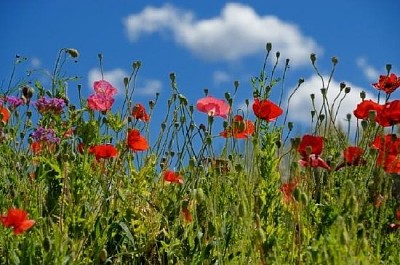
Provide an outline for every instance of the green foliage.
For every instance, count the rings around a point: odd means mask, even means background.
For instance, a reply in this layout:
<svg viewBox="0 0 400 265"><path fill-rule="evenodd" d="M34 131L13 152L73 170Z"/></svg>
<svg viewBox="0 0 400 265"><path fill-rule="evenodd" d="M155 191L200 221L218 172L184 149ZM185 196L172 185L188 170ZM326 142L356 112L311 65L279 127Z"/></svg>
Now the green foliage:
<svg viewBox="0 0 400 265"><path fill-rule="evenodd" d="M175 74L170 75L172 91L158 137L146 152L134 152L127 148L127 129L136 128L147 137L151 133L148 123L132 118L132 98L140 63L135 61L131 76L124 79L125 87L125 100L119 112L93 112L79 93L79 107L68 100L67 87L76 80L61 75L61 66L80 54L74 49L62 49L58 56L49 89L39 81L32 80L36 98L46 96L67 99L67 106L60 115L37 113L31 102L12 111L10 120L0 126L0 209L2 215L11 207L25 209L36 223L32 228L19 235L14 235L11 229L0 225L0 264L399 264L400 230L394 231L387 225L396 221L395 209L399 206L397 185L400 175L386 173L376 164L377 154L372 149L362 154L367 163L357 166L346 166L339 171L297 166L299 156L297 150L299 139L292 136L293 122L286 131L286 116L284 124L256 119L254 134L246 139L221 138L215 129L221 122L215 117L208 117L207 124L197 126L193 116L194 107L179 90ZM326 117L312 121L314 131L324 137L324 155L332 167L342 161L342 149L349 145L349 137L336 124L337 102L343 95L339 93L334 102L324 101L320 110L314 109L316 117ZM279 52L270 73L265 73L272 46L268 43L265 63L259 76L251 80L255 96L267 99L280 85L283 93L283 85L289 64L288 59L279 77ZM53 129L59 140L56 144L43 145L40 152L33 152L31 133L40 126ZM90 147L102 143L112 143L118 149L118 155L108 159L98 159L89 151ZM381 130L369 122L358 136L358 144L365 148ZM164 182L164 172L173 167L183 178L183 184ZM282 186L283 182L295 182L296 188L286 198ZM27 84L23 83L3 89L2 99ZM227 93L226 98L231 106L239 85L235 81L233 95ZM150 105L150 118L158 99L157 95ZM319 75L316 65L316 55L311 55L312 64ZM338 62L335 57L331 76ZM233 116L231 111L224 127ZM305 80L300 79L296 91ZM73 128L73 134L67 135L69 128ZM80 142L85 145L80 151Z"/></svg>

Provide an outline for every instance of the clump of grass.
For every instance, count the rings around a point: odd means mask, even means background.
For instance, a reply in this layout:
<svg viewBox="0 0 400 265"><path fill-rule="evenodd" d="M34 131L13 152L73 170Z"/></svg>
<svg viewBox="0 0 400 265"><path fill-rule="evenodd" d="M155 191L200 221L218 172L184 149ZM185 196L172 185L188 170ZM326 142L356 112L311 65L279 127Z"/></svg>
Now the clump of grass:
<svg viewBox="0 0 400 265"><path fill-rule="evenodd" d="M60 49L48 88L38 80L13 84L14 71L8 86L1 89L0 158L0 209L2 213L0 231L0 263L5 264L306 264L400 264L398 253L400 217L399 200L399 168L398 137L395 131L398 121L387 109L398 111L397 100L390 101L389 87L400 86L400 81L390 73L390 65L375 85L379 94L385 94L385 101L374 109L362 109L366 114L357 120L358 125L354 140L338 123L338 113L344 99L352 89L342 82L338 89L330 85L339 60L332 57L332 69L327 81L319 72L316 54L310 55L311 65L321 79L321 90L312 92L311 130L302 135L293 135L295 121L289 121L290 102L305 81L301 77L283 109L284 83L290 61L285 60L283 69L278 67L281 62L280 53L271 54L272 44L268 43L264 63L259 75L251 79L254 101L246 100L247 111L233 109L239 82L233 83L233 92L227 92L224 99L215 99L208 90L202 100L192 104L179 89L176 74L170 73L171 93L160 125L153 128L152 124L159 102L159 93L148 104L133 101L136 81L141 65L139 61L132 63L132 74L124 79L124 99L118 109L114 107L114 87L103 79L95 84L96 93L84 99L74 78L63 76L61 69L80 54L74 49ZM27 227L26 216L10 216L7 209L23 209L35 223ZM68 88L77 85L78 98L69 98ZM329 89L337 89L337 94L331 102L327 95ZM279 89L278 102L271 101L271 93ZM195 117L199 114L205 116L206 122L200 125ZM321 97L321 107L315 104L316 97ZM101 69L104 57L99 55ZM269 71L269 60L274 61ZM346 122L352 122L350 113ZM22 62L17 57L16 66Z"/></svg>

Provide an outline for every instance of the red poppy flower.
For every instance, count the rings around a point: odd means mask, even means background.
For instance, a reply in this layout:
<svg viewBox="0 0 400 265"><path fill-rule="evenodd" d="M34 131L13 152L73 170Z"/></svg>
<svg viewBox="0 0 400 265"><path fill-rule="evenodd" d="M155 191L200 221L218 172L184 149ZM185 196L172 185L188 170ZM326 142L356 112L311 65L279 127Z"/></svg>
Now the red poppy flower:
<svg viewBox="0 0 400 265"><path fill-rule="evenodd" d="M193 219L192 215L187 207L183 207L181 212L184 219L187 223L191 223L193 220Z"/></svg>
<svg viewBox="0 0 400 265"><path fill-rule="evenodd" d="M379 150L385 153L395 155L400 154L400 138L398 138L396 134L388 134L384 136L377 136L374 140L371 147Z"/></svg>
<svg viewBox="0 0 400 265"><path fill-rule="evenodd" d="M304 135L301 140L298 149L298 151L302 157L302 158L303 159L299 160L299 164L304 167L321 167L330 170L330 166L321 158L318 156L322 153L323 147L323 138L319 136L308 135Z"/></svg>
<svg viewBox="0 0 400 265"><path fill-rule="evenodd" d="M96 160L113 158L117 156L118 155L118 151L113 145L109 144L100 144L102 145L98 145L90 147L89 146L88 152L95 155L96 159Z"/></svg>
<svg viewBox="0 0 400 265"><path fill-rule="evenodd" d="M149 147L147 140L142 136L141 137L140 131L136 129L131 129L133 130L129 130L127 140L127 144L130 149L134 151L144 151L148 149Z"/></svg>
<svg viewBox="0 0 400 265"><path fill-rule="evenodd" d="M388 95L389 94L393 92L399 87L400 87L400 77L398 77L393 73L392 72L389 76L385 75L380 75L380 77L378 83L374 83L372 84L376 89L385 91Z"/></svg>
<svg viewBox="0 0 400 265"><path fill-rule="evenodd" d="M9 119L10 115L10 111L4 106L0 106L0 114L2 118L1 117L2 122L7 123Z"/></svg>
<svg viewBox="0 0 400 265"><path fill-rule="evenodd" d="M287 204L293 201L294 197L293 196L293 192L297 187L297 182L287 182L282 184L280 189L282 192L284 197L284 202Z"/></svg>
<svg viewBox="0 0 400 265"><path fill-rule="evenodd" d="M230 109L230 106L223 100L215 98L211 96L207 96L207 97L202 98L197 101L196 108L201 112L207 113L210 116L219 116L225 119L226 119Z"/></svg>
<svg viewBox="0 0 400 265"><path fill-rule="evenodd" d="M359 119L368 119L370 111L374 111L377 112L381 111L384 107L384 106L377 103L371 100L365 100L363 101L357 105L356 109L353 112L355 116Z"/></svg>
<svg viewBox="0 0 400 265"><path fill-rule="evenodd" d="M138 103L133 107L132 114L132 116L138 120L141 120L145 122L148 122L150 118L147 113L146 110L142 104Z"/></svg>
<svg viewBox="0 0 400 265"><path fill-rule="evenodd" d="M261 101L257 98L256 97L252 106L254 114L260 119L264 120L268 122L273 121L283 113L283 110L277 105L271 101L266 99Z"/></svg>
<svg viewBox="0 0 400 265"><path fill-rule="evenodd" d="M400 158L396 155L390 154L380 151L378 155L377 162L378 165L382 167L385 171L387 173L400 174Z"/></svg>
<svg viewBox="0 0 400 265"><path fill-rule="evenodd" d="M19 209L15 208L11 208L10 210L9 208L7 215L1 216L0 217L0 222L6 227L13 227L13 230L14 234L20 234L31 228L35 223L35 220L29 220L28 218L28 214L26 211Z"/></svg>
<svg viewBox="0 0 400 265"><path fill-rule="evenodd" d="M375 121L379 124L384 127L392 126L400 123L400 100L395 100L390 102L389 102L384 105L382 110L378 112Z"/></svg>
<svg viewBox="0 0 400 265"><path fill-rule="evenodd" d="M166 172L165 170L163 177L164 181L168 182L173 183L183 184L183 178L177 173L173 171L169 170L167 170Z"/></svg>
<svg viewBox="0 0 400 265"><path fill-rule="evenodd" d="M335 170L338 170L345 166L345 165L350 166L354 165L355 166L362 164L365 164L366 162L365 160L361 159L361 157L363 153L363 149L359 147L353 146L348 146L343 152L343 156L345 161L337 166Z"/></svg>
<svg viewBox="0 0 400 265"><path fill-rule="evenodd" d="M254 123L251 121L247 120L243 120L243 118L241 115L237 115L233 117L233 122L230 128L228 128L224 131L219 134L223 137L226 138L232 137L238 139L242 139L247 138L254 133L255 129Z"/></svg>

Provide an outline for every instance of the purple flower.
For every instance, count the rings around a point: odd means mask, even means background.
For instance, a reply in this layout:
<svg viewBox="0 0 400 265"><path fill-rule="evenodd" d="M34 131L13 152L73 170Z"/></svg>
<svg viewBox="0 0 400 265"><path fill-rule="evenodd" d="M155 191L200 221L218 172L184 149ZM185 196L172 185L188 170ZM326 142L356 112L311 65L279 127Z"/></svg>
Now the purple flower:
<svg viewBox="0 0 400 265"><path fill-rule="evenodd" d="M8 96L7 95L6 100L9 105L11 109L14 109L23 104L25 102L20 98L19 98L12 96Z"/></svg>
<svg viewBox="0 0 400 265"><path fill-rule="evenodd" d="M57 137L53 129L47 129L40 126L31 134L32 139L37 142L40 141L45 141L55 143L59 143L61 138Z"/></svg>
<svg viewBox="0 0 400 265"><path fill-rule="evenodd" d="M40 97L34 104L38 110L39 113L43 115L44 114L48 113L55 114L60 114L63 110L66 104L64 100L65 99L58 98L54 98Z"/></svg>

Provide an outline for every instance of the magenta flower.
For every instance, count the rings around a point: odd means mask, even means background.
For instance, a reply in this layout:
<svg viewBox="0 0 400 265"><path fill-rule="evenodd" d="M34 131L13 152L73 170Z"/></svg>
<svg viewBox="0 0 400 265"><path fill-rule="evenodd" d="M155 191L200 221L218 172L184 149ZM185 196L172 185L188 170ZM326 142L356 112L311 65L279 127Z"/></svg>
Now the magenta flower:
<svg viewBox="0 0 400 265"><path fill-rule="evenodd" d="M47 113L57 115L61 113L66 104L64 100L65 99L58 98L54 98L40 97L34 104L36 107L39 113L43 115Z"/></svg>
<svg viewBox="0 0 400 265"><path fill-rule="evenodd" d="M99 80L101 81L95 81L94 83L94 87L95 93L89 96L88 101L88 105L91 110L104 111L110 110L114 102L114 100L113 96L117 93L117 89L113 87L110 83L104 80Z"/></svg>
<svg viewBox="0 0 400 265"><path fill-rule="evenodd" d="M7 95L6 100L11 109L14 109L23 104L25 102L20 98L12 96L8 96Z"/></svg>
<svg viewBox="0 0 400 265"><path fill-rule="evenodd" d="M226 119L228 114L230 110L230 106L223 100L219 99L217 99L211 96L207 96L197 101L196 108L201 112L207 113L210 116L219 116Z"/></svg>

